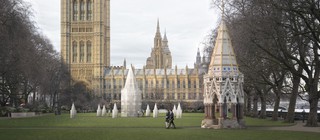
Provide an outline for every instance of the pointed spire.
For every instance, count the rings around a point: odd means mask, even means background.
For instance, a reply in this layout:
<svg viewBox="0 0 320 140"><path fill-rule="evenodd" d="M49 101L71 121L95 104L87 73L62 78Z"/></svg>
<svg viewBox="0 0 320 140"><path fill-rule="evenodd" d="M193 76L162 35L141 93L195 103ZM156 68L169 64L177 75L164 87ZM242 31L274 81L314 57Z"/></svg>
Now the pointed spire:
<svg viewBox="0 0 320 140"><path fill-rule="evenodd" d="M157 32L161 33L160 32L160 28L159 21L159 17L157 20Z"/></svg>
<svg viewBox="0 0 320 140"><path fill-rule="evenodd" d="M158 47L162 47L162 39L160 31L159 19L158 17L157 24L157 28L156 33L154 39L154 48Z"/></svg>
<svg viewBox="0 0 320 140"><path fill-rule="evenodd" d="M198 47L197 53L197 57L201 57L200 54L200 49Z"/></svg>
<svg viewBox="0 0 320 140"><path fill-rule="evenodd" d="M196 59L196 64L199 65L200 65L201 61L200 49L198 47Z"/></svg>
<svg viewBox="0 0 320 140"><path fill-rule="evenodd" d="M126 58L124 58L123 66L126 70Z"/></svg>
<svg viewBox="0 0 320 140"><path fill-rule="evenodd" d="M163 41L166 42L168 42L166 34L166 30L165 29Z"/></svg>

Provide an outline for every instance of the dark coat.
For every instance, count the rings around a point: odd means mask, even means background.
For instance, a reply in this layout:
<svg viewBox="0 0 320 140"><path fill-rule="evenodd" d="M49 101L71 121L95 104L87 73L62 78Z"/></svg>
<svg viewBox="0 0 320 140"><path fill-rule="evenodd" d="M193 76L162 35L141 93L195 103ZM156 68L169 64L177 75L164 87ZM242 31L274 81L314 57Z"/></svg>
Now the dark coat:
<svg viewBox="0 0 320 140"><path fill-rule="evenodd" d="M174 118L174 113L171 111L170 110L169 116L169 120L172 120L173 122Z"/></svg>

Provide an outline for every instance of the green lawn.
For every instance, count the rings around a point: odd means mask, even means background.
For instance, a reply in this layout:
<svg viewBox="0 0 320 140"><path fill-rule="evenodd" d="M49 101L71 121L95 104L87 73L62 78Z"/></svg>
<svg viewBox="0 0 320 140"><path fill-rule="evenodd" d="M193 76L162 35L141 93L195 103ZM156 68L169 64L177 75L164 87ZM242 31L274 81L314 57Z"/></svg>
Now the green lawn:
<svg viewBox="0 0 320 140"><path fill-rule="evenodd" d="M60 116L48 115L40 117L15 119L0 119L0 138L3 140L17 139L30 140L42 139L40 140L58 140L62 139L71 140L84 140L88 139L93 140L97 139L102 140L124 139L135 140L145 139L160 140L172 139L179 140L184 140L188 139L193 140L197 139L200 140L213 139L226 140L230 139L237 140L255 140L286 139L291 140L306 139L319 139L320 133L295 132L283 131L275 131L259 129L254 129L258 126L283 126L288 125L281 122L274 122L269 120L265 120L246 118L246 122L249 128L241 130L234 129L224 130L202 129L200 127L201 121L203 118L203 114L183 114L183 119L176 119L175 122L178 129L164 129L164 114L161 114L159 118L144 117L142 118L119 118L113 119L109 117L95 117L94 113L89 114L78 114L75 119L70 119L68 113Z"/></svg>

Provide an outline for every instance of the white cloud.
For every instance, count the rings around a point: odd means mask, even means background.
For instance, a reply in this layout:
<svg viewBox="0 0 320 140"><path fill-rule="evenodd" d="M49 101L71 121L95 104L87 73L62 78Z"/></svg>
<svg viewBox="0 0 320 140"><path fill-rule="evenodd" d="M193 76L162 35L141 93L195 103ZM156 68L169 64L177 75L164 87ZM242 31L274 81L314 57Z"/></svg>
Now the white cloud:
<svg viewBox="0 0 320 140"><path fill-rule="evenodd" d="M166 28L170 48L173 58L173 64L176 65L180 68L184 68L187 63L191 68L195 60L196 52L198 47L202 48L201 43L210 30L216 26L217 18L220 14L216 10L210 9L210 4L211 0L111 0L111 65L122 65L125 57L127 60L127 64L132 64L139 68L146 64L145 63L146 58L150 56L151 48L153 45L153 39L155 34L157 17L160 19L160 25L162 36ZM60 51L60 0L25 0L31 3L35 12L35 20L38 24L38 26L43 32L52 42L56 50Z"/></svg>

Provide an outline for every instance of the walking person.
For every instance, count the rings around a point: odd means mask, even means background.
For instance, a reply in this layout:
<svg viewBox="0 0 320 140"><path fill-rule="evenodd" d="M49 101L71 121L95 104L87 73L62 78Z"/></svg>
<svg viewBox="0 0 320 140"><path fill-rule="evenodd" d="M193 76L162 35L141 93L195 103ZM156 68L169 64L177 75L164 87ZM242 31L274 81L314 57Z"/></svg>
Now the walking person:
<svg viewBox="0 0 320 140"><path fill-rule="evenodd" d="M174 114L171 109L169 112L169 117L168 118L169 124L167 128L167 129L171 127L172 124L174 129L176 128L174 122Z"/></svg>
<svg viewBox="0 0 320 140"><path fill-rule="evenodd" d="M169 122L170 110L168 109L166 114L165 121L166 128L168 128Z"/></svg>

